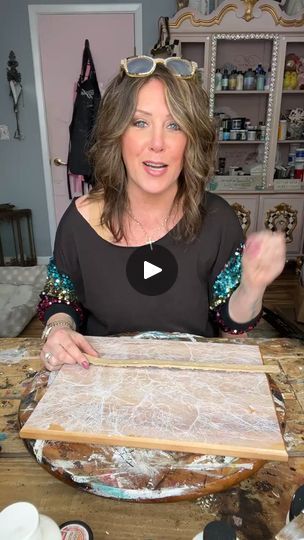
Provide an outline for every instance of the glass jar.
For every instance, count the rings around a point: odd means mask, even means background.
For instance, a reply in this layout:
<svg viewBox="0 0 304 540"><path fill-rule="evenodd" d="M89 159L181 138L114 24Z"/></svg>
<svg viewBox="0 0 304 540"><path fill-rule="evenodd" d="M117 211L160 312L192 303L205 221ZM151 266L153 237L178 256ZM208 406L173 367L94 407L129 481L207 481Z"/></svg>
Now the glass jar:
<svg viewBox="0 0 304 540"><path fill-rule="evenodd" d="M257 74L256 77L256 88L258 91L262 91L264 90L265 80L265 73L264 71L262 72Z"/></svg>
<svg viewBox="0 0 304 540"><path fill-rule="evenodd" d="M244 84L243 86L244 90L250 91L252 90L256 90L256 75L254 71L250 68L245 72L244 79Z"/></svg>
<svg viewBox="0 0 304 540"><path fill-rule="evenodd" d="M228 84L228 89L231 90L236 90L237 82L237 75L236 70L232 70L231 74L229 75Z"/></svg>
<svg viewBox="0 0 304 540"><path fill-rule="evenodd" d="M256 131L255 127L252 127L248 129L247 134L247 140L250 141L255 141L256 139Z"/></svg>
<svg viewBox="0 0 304 540"><path fill-rule="evenodd" d="M265 141L266 135L266 126L261 122L259 122L258 131L258 139L261 141Z"/></svg>

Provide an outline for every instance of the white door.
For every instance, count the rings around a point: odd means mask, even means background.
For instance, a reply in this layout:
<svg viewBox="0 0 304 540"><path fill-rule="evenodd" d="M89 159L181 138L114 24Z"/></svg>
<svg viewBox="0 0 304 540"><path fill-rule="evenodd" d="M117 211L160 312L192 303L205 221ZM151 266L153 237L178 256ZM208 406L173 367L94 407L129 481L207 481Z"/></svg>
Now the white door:
<svg viewBox="0 0 304 540"><path fill-rule="evenodd" d="M136 4L132 4L133 12L127 9L127 5L115 5L112 13L110 5L102 6L103 11L98 12L101 6L95 6L92 13L92 6L30 6L31 32L37 93L44 160L44 166L51 235L53 240L57 224L70 201L68 196L66 163L69 143L69 126L72 116L75 85L79 76L85 39L89 40L101 93L107 83L118 71L121 58L141 52L141 39L135 40L138 33L138 13L133 11Z"/></svg>

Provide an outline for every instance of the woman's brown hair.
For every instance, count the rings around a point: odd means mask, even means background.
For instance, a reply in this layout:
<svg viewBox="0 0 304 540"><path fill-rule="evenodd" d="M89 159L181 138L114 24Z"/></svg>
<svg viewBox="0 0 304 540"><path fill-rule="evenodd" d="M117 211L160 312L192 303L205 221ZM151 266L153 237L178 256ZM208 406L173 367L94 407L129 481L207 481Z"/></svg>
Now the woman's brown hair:
<svg viewBox="0 0 304 540"><path fill-rule="evenodd" d="M172 116L187 136L183 168L178 180L178 190L174 201L183 203L183 216L174 230L175 239L193 240L200 230L203 217L203 198L206 183L213 171L215 144L215 131L212 120L208 117L208 100L207 95L195 78L186 80L175 77L163 64L158 64L152 75L143 78L130 77L121 71L110 83L103 97L92 137L92 146L89 152L89 157L93 167L95 184L90 193L90 198L102 198L104 202L100 225L108 227L116 241L120 241L124 236L123 217L128 206L127 177L121 150L121 137L132 121L136 107L138 92L152 77L163 82L168 107Z"/></svg>

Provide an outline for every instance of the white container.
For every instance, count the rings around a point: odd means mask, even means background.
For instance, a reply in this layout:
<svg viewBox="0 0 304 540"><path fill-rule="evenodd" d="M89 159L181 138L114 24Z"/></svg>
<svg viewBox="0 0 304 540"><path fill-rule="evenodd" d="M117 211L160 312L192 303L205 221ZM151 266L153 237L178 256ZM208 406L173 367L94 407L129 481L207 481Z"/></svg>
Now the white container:
<svg viewBox="0 0 304 540"><path fill-rule="evenodd" d="M265 141L266 135L266 126L264 125L260 125L259 129L260 133L260 139L261 141Z"/></svg>
<svg viewBox="0 0 304 540"><path fill-rule="evenodd" d="M61 532L57 524L50 518L39 513L36 507L30 503L26 502L18 502L5 507L0 514L0 528L1 540L62 540Z"/></svg>
<svg viewBox="0 0 304 540"><path fill-rule="evenodd" d="M255 141L256 139L256 130L254 129L249 129L247 132L247 140L250 141Z"/></svg>
<svg viewBox="0 0 304 540"><path fill-rule="evenodd" d="M294 178L298 180L303 181L304 177L304 160L302 161L297 161L296 159L294 167Z"/></svg>
<svg viewBox="0 0 304 540"><path fill-rule="evenodd" d="M236 90L241 91L239 90L243 90L243 84L244 78L242 73L238 71L237 78Z"/></svg>

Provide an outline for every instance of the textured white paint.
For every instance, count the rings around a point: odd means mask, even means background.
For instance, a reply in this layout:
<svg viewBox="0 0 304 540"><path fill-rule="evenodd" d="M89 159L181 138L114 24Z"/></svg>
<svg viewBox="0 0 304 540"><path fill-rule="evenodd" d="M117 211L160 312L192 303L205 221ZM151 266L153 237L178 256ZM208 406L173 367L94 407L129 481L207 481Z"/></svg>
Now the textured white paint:
<svg viewBox="0 0 304 540"><path fill-rule="evenodd" d="M176 450L181 449L210 454L211 445L217 445L217 453L223 455L228 454L251 457L259 450L261 458L269 452L284 451L284 446L266 376L258 373L201 372L148 368L115 368L92 366L86 371L80 366L64 366L25 425L28 428L44 430L46 439L50 437L49 426L60 425L66 432L88 434L92 442L101 442L100 436L107 438L110 445L114 436L122 437L120 445L153 447L156 443L158 448ZM201 343L143 340L135 341L131 338L89 338L100 355L113 358L138 358L210 362L241 363L262 364L258 347L232 344Z"/></svg>

